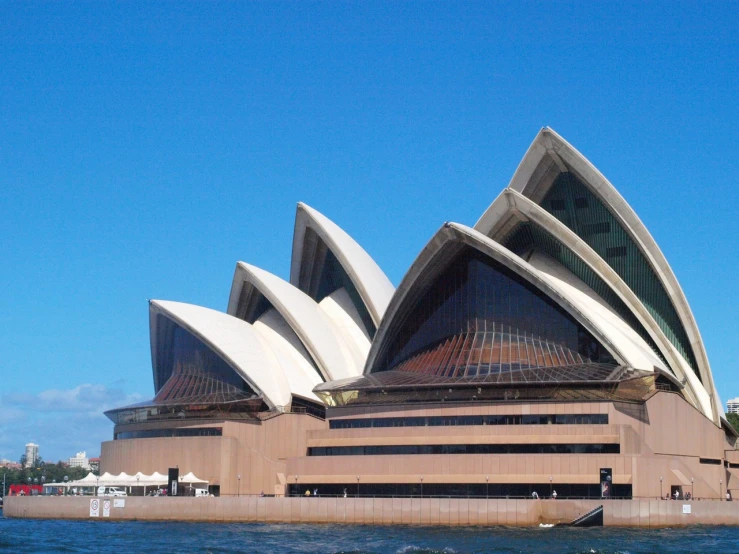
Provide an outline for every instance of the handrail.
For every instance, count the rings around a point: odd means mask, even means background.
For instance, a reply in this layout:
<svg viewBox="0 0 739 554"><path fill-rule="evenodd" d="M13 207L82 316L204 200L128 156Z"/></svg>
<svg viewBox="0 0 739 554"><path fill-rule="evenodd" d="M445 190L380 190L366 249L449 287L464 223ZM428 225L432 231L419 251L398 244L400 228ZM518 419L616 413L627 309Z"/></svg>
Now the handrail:
<svg viewBox="0 0 739 554"><path fill-rule="evenodd" d="M222 497L269 498L308 498L312 499L321 498L373 499L460 499L489 500L497 499L526 500L534 502L546 500L560 501L565 500L588 500L595 501L618 500L659 500L667 502L677 502L722 501L732 501L721 498L711 498L669 499L652 496L614 496L606 498L579 496L567 496L560 494L555 499L548 497L533 498L529 496L503 495L416 495L363 495L321 494L307 496L303 494L219 494ZM67 495L49 494L26 495L30 498L37 497L63 498L71 496L96 496L88 494ZM149 496L129 495L126 497L147 498L174 498L166 496ZM197 498L193 496L181 496L178 498Z"/></svg>

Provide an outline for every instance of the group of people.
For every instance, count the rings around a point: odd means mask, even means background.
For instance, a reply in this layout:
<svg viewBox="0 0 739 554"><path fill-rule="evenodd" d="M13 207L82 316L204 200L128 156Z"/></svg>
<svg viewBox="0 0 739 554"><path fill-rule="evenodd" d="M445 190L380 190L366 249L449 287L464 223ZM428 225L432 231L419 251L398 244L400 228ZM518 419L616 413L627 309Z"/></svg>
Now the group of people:
<svg viewBox="0 0 739 554"><path fill-rule="evenodd" d="M532 495L532 499L536 500L539 499L539 496L537 492L533 490ZM556 500L557 496L557 494L556 490L553 490L551 495L551 499Z"/></svg>
<svg viewBox="0 0 739 554"><path fill-rule="evenodd" d="M318 488L315 488L312 493L313 496L317 496L319 495ZM347 493L347 488L343 488L343 498L347 498L348 494ZM311 493L310 489L306 489L304 496L309 497L307 496L311 496Z"/></svg>

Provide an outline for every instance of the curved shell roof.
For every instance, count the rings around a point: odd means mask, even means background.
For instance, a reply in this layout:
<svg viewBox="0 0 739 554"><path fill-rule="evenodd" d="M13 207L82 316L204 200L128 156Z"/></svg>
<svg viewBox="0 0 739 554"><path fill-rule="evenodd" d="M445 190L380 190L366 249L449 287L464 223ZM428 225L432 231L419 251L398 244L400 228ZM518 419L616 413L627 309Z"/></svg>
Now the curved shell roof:
<svg viewBox="0 0 739 554"><path fill-rule="evenodd" d="M291 400L290 382L274 354L264 343L261 338L251 325L239 319L215 310L195 305L177 302L152 300L150 304L151 323L150 327L152 354L155 375L159 369L156 365L158 349L166 346L163 342L157 326L157 315L161 315L174 322L201 341L229 365L271 407L289 405Z"/></svg>
<svg viewBox="0 0 739 554"><path fill-rule="evenodd" d="M531 221L543 228L558 240L592 270L619 298L648 333L674 373L687 387L687 391L693 403L705 413L711 413L709 396L687 362L669 341L653 317L636 295L613 269L586 243L563 223L526 197L512 189L505 189L501 194L490 206L478 223L478 229L497 242L503 241L518 222Z"/></svg>
<svg viewBox="0 0 739 554"><path fill-rule="evenodd" d="M603 344L620 364L628 366L638 355L624 337L598 320L598 314L585 311L583 301L566 286L535 268L502 246L481 233L469 227L455 223L446 223L432 238L411 267L401 283L389 307L385 318L377 333L368 357L364 373L371 373L376 362L383 354L394 334L395 328L408 310L412 308L414 289L426 287L444 268L447 260L444 247L454 243L468 245L495 260L514 272L541 291L579 322L597 339Z"/></svg>
<svg viewBox="0 0 739 554"><path fill-rule="evenodd" d="M247 382L272 407L290 404L293 393L316 401L312 389L323 380L345 379L372 372L383 359L416 299L441 275L455 252L474 252L474 264L489 259L516 283L555 303L565 325L576 322L578 333L597 344L598 352L608 351L607 363L617 362L625 370L669 370L680 380L689 401L719 425L722 413L702 340L686 298L662 252L637 215L604 176L585 158L551 129L542 128L516 170L509 185L484 213L474 228L448 222L435 234L411 266L397 290L367 252L331 220L301 202L297 205L292 251L290 282L242 261L237 264L230 293L227 314L178 302L150 301L151 343L156 387L161 387L157 352L169 339L157 328L160 314L198 338ZM544 245L550 240L568 256L567 260ZM531 235L516 246L514 239L521 228Z"/></svg>
<svg viewBox="0 0 739 554"><path fill-rule="evenodd" d="M521 218L527 218L545 227L548 232L553 233L596 271L631 309L634 315L647 330L674 372L686 384L696 406L717 423L722 413L704 346L694 318L683 292L667 261L651 235L633 210L605 177L580 153L552 130L545 128L540 131L519 165L507 189L491 205L477 222L475 228L496 240L506 235ZM567 215L557 217L542 208L548 191L562 174L573 174L607 210L624 231L646 261L669 299L667 310L673 309L680 322L674 332L686 334L688 345L679 342L669 328L659 324L657 317L662 319L664 314L656 314L645 306L645 299L629 286L616 269L591 247L580 234L574 232L562 222ZM701 375L699 380L690 365ZM694 365L687 359L694 357ZM598 232L591 227L588 232Z"/></svg>
<svg viewBox="0 0 739 554"><path fill-rule="evenodd" d="M288 323L310 354L326 380L338 379L354 376L360 373L363 360L361 354L353 349L350 340L340 336L341 330L334 327L315 301L291 284L268 272L243 262L238 262L235 272L228 307L228 314L235 316L245 283L252 286L246 294L262 294Z"/></svg>
<svg viewBox="0 0 739 554"><path fill-rule="evenodd" d="M350 236L332 221L316 210L301 202L297 207L293 242L290 281L294 286L299 287L301 271L306 266L311 266L315 260L305 258L304 243L307 229L312 229L334 254L358 291L375 325L378 326L394 292L395 288L381 269L363 248Z"/></svg>

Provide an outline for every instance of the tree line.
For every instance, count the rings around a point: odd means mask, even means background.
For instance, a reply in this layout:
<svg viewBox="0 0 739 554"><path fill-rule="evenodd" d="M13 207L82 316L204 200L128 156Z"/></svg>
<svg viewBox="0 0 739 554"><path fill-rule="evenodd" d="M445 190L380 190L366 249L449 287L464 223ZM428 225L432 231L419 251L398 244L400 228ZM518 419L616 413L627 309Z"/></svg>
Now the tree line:
<svg viewBox="0 0 739 554"><path fill-rule="evenodd" d="M13 469L4 467L0 468L0 480L4 474L5 480L6 490L2 491L3 497L10 485L17 484L23 484L28 485L30 480L30 484L35 485L63 482L65 476L71 481L80 479L86 476L91 470L79 467L69 467L60 462L54 464L45 462L39 457L36 461L33 467L25 468L26 457L22 456L19 462L21 465L21 469Z"/></svg>

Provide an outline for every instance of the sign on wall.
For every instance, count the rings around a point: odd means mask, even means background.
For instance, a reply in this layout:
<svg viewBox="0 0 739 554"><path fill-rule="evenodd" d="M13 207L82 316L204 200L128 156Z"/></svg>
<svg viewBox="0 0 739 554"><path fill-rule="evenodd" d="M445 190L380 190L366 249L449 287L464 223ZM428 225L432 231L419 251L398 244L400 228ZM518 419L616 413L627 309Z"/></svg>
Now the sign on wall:
<svg viewBox="0 0 739 554"><path fill-rule="evenodd" d="M600 480L601 498L610 498L612 495L612 468L600 468Z"/></svg>
<svg viewBox="0 0 739 554"><path fill-rule="evenodd" d="M89 516L92 517L99 517L100 500L96 498L90 500L90 505Z"/></svg>
<svg viewBox="0 0 739 554"><path fill-rule="evenodd" d="M103 501L103 517L108 518L106 517L110 517L111 501L107 499Z"/></svg>
<svg viewBox="0 0 739 554"><path fill-rule="evenodd" d="M125 506L125 499L121 498L117 498L119 499L114 499L113 506L115 508L124 508Z"/></svg>
<svg viewBox="0 0 739 554"><path fill-rule="evenodd" d="M683 514L690 514L692 513L690 504L685 504L682 506L683 510Z"/></svg>
<svg viewBox="0 0 739 554"><path fill-rule="evenodd" d="M168 468L168 490L167 492L168 496L178 496L178 490L179 468Z"/></svg>

